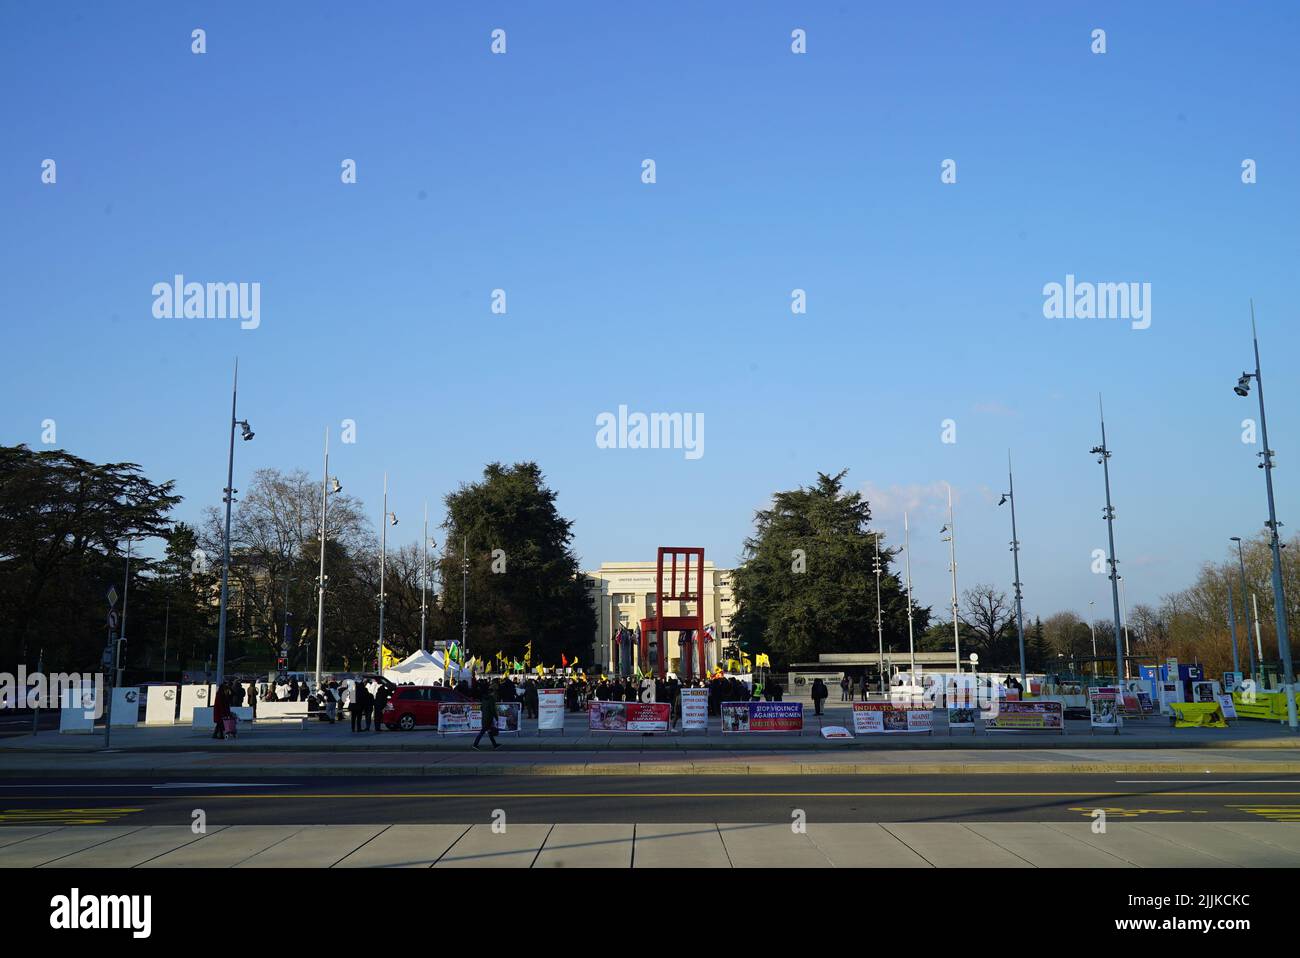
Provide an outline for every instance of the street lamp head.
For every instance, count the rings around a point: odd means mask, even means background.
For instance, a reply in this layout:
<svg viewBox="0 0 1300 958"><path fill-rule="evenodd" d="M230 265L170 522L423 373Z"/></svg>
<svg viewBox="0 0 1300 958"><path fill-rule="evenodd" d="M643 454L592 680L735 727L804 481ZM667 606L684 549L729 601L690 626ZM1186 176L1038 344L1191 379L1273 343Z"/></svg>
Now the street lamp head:
<svg viewBox="0 0 1300 958"><path fill-rule="evenodd" d="M331 482L331 486L330 493L339 493L342 491L342 487L337 477L332 477Z"/></svg>
<svg viewBox="0 0 1300 958"><path fill-rule="evenodd" d="M1003 493L997 505L1000 506L1004 504L1008 501L1009 497L1009 493Z"/></svg>
<svg viewBox="0 0 1300 958"><path fill-rule="evenodd" d="M247 420L238 422L241 427L242 439L245 441L251 441L254 437L254 433L251 429Z"/></svg>
<svg viewBox="0 0 1300 958"><path fill-rule="evenodd" d="M947 524L944 524L940 531L941 535L948 532L949 528Z"/></svg>
<svg viewBox="0 0 1300 958"><path fill-rule="evenodd" d="M1230 541L1232 541L1240 543L1242 541L1240 537L1232 536L1234 537L1230 537Z"/></svg>
<svg viewBox="0 0 1300 958"><path fill-rule="evenodd" d="M1234 392L1239 396L1244 397L1249 394L1251 374L1243 372L1237 384L1234 388Z"/></svg>
<svg viewBox="0 0 1300 958"><path fill-rule="evenodd" d="M399 523L395 513L391 512L388 514L389 520L389 525L395 526Z"/></svg>

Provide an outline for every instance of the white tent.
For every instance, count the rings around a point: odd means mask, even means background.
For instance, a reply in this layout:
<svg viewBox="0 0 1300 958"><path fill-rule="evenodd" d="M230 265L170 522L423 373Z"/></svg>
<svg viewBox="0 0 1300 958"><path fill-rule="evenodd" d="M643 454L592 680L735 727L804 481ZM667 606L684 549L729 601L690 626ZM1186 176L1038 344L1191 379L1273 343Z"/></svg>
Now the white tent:
<svg viewBox="0 0 1300 958"><path fill-rule="evenodd" d="M396 665L384 670L383 674L385 678L397 684L412 683L418 685L430 685L443 682L446 677L444 654L439 650L431 654L421 651L417 651ZM462 670L452 665L452 679L457 678Z"/></svg>

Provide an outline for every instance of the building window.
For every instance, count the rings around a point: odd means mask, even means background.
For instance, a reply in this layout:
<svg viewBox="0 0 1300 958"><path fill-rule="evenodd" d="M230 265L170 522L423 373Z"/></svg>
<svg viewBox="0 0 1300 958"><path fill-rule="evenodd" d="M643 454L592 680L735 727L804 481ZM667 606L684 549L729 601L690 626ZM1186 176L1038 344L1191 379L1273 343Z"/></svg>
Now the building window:
<svg viewBox="0 0 1300 958"><path fill-rule="evenodd" d="M615 605L631 605L635 604L635 595L631 593L615 593L612 597L612 603Z"/></svg>

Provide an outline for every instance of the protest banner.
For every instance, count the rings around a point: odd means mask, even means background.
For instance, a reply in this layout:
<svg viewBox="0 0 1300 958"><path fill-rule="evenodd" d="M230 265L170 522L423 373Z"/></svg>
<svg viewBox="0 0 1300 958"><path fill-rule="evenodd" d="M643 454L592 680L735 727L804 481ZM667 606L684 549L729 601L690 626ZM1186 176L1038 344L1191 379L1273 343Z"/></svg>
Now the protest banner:
<svg viewBox="0 0 1300 958"><path fill-rule="evenodd" d="M1234 720L1238 718L1234 700L1232 694L1220 694L1215 698L1219 703L1225 719Z"/></svg>
<svg viewBox="0 0 1300 958"><path fill-rule="evenodd" d="M667 732L669 723L669 705L665 703L655 703L592 701L589 705L589 729L595 731L626 732Z"/></svg>
<svg viewBox="0 0 1300 958"><path fill-rule="evenodd" d="M1059 731L1064 732L1063 706L1059 701L1043 701L999 702L995 713L991 711L985 715L984 727L986 732L1007 730L1014 731L1036 730Z"/></svg>
<svg viewBox="0 0 1300 958"><path fill-rule="evenodd" d="M927 733L932 732L932 714L929 708L908 708L889 703L859 703L853 705L854 731L858 734Z"/></svg>
<svg viewBox="0 0 1300 958"><path fill-rule="evenodd" d="M1196 681L1192 683L1192 701L1196 703L1213 703L1217 701L1217 692L1216 683L1212 681Z"/></svg>
<svg viewBox="0 0 1300 958"><path fill-rule="evenodd" d="M1091 690L1089 695L1090 723L1092 728L1108 729L1118 733L1123 721L1120 712L1119 691L1114 688L1096 688Z"/></svg>
<svg viewBox="0 0 1300 958"><path fill-rule="evenodd" d="M438 704L438 731L445 734L456 733L479 732L482 728L482 713L480 704L476 702L444 702ZM497 703L497 732L519 732L521 727L522 702Z"/></svg>
<svg viewBox="0 0 1300 958"><path fill-rule="evenodd" d="M947 712L948 726L950 730L956 728L968 728L974 731L976 724L976 719L980 710L976 707L948 707Z"/></svg>
<svg viewBox="0 0 1300 958"><path fill-rule="evenodd" d="M538 730L563 730L565 714L565 689L538 689Z"/></svg>
<svg viewBox="0 0 1300 958"><path fill-rule="evenodd" d="M684 688L680 690L681 700L681 718L683 730L708 730L708 700L709 690L705 688Z"/></svg>
<svg viewBox="0 0 1300 958"><path fill-rule="evenodd" d="M722 731L726 733L802 731L803 724L802 702L755 702L722 702Z"/></svg>

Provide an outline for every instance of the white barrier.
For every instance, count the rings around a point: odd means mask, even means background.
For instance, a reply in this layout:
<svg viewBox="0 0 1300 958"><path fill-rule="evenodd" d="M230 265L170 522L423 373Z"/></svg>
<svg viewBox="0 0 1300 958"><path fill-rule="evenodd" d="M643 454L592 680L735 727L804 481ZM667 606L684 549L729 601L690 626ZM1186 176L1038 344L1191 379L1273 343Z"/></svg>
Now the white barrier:
<svg viewBox="0 0 1300 958"><path fill-rule="evenodd" d="M307 702L265 702L259 701L257 708L258 719L278 719L288 717L300 717L307 714Z"/></svg>
<svg viewBox="0 0 1300 958"><path fill-rule="evenodd" d="M178 686L169 685L167 686L151 686L147 688L145 726L172 725L176 722L178 695Z"/></svg>
<svg viewBox="0 0 1300 958"><path fill-rule="evenodd" d="M111 727L135 727L138 722L140 692L138 688L132 687L113 688L112 706L110 721Z"/></svg>
<svg viewBox="0 0 1300 958"><path fill-rule="evenodd" d="M210 707L213 699L213 686L205 684L201 685L192 684L181 686L179 722L184 724L192 721L194 712L197 707Z"/></svg>
<svg viewBox="0 0 1300 958"><path fill-rule="evenodd" d="M193 712L191 727L195 729L214 730L213 707L196 707ZM252 707L233 707L230 711L234 714L241 724L253 722Z"/></svg>
<svg viewBox="0 0 1300 958"><path fill-rule="evenodd" d="M60 733L93 733L96 705L93 687L86 686L80 689L63 689L60 706Z"/></svg>

